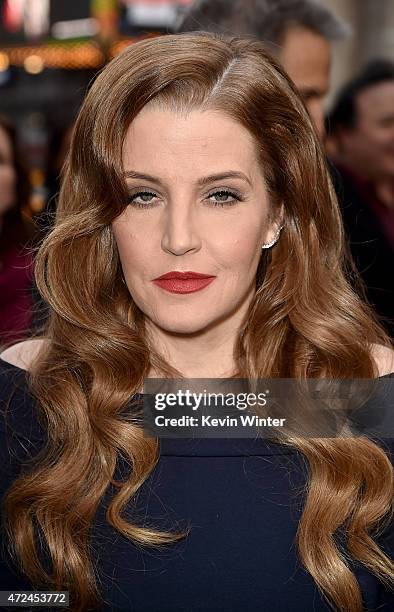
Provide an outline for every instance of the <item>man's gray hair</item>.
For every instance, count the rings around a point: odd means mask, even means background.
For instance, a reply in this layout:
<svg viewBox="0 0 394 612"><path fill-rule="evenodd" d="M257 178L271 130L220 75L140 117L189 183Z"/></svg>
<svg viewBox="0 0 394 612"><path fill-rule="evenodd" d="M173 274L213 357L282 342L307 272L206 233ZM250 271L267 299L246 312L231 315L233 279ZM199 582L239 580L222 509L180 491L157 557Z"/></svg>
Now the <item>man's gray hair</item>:
<svg viewBox="0 0 394 612"><path fill-rule="evenodd" d="M266 43L276 53L281 45L286 31L292 26L301 26L311 30L321 35L328 40L340 40L346 38L351 31L349 26L335 15L326 7L315 0L195 0L181 16L175 28L176 33L200 30L231 35L252 36Z"/></svg>

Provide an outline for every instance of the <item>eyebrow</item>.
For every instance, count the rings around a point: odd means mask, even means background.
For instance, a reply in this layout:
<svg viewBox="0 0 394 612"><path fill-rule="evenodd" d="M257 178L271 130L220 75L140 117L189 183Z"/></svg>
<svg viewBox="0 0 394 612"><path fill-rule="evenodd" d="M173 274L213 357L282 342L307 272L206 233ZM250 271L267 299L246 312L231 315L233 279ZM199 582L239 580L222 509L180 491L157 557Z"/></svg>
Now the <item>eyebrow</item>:
<svg viewBox="0 0 394 612"><path fill-rule="evenodd" d="M201 187L213 182L230 178L238 178L243 180L247 182L251 187L253 186L249 178L243 173L239 171L227 171L225 172L211 175L201 178L197 180L197 185ZM124 178L131 178L150 181L151 182L159 184L163 183L157 178L147 174L138 173L132 170L129 170L124 173Z"/></svg>

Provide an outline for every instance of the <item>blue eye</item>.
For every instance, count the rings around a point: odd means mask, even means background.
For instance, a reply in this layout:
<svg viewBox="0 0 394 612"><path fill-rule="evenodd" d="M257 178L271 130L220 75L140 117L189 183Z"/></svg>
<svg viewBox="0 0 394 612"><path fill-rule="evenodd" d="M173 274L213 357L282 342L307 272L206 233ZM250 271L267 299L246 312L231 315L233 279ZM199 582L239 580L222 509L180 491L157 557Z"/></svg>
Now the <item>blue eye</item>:
<svg viewBox="0 0 394 612"><path fill-rule="evenodd" d="M232 206L241 200L241 196L233 191L229 191L226 189L222 189L219 191L215 191L209 194L208 198L218 197L219 199L215 200L211 200L215 206ZM228 200L229 196L233 199Z"/></svg>
<svg viewBox="0 0 394 612"><path fill-rule="evenodd" d="M151 206L152 198L156 198L156 194L151 191L139 191L136 193L130 194L129 200L129 204L138 208L152 208ZM137 201L137 198L140 198L140 202Z"/></svg>

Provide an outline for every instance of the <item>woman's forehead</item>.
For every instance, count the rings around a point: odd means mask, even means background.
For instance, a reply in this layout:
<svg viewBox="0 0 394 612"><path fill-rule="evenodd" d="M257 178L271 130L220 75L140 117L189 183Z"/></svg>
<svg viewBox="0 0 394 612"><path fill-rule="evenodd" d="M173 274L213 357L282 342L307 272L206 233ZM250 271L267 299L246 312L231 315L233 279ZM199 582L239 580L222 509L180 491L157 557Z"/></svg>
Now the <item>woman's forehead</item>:
<svg viewBox="0 0 394 612"><path fill-rule="evenodd" d="M202 164L219 160L225 164L237 162L249 166L256 158L256 144L254 138L245 127L223 113L208 111L192 111L187 115L181 115L172 111L160 109L144 110L131 123L126 133L123 145L123 161L125 168L143 162L160 165L164 164L163 156L167 163L175 162L186 165L200 159Z"/></svg>

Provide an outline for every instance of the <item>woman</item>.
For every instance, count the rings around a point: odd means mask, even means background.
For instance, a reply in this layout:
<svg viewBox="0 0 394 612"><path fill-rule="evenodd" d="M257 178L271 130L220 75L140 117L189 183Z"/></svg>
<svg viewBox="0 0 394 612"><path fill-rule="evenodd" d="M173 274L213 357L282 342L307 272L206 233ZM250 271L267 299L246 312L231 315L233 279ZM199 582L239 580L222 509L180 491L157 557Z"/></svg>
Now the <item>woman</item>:
<svg viewBox="0 0 394 612"><path fill-rule="evenodd" d="M393 569L390 519L393 474L388 439L377 442L362 436L350 438L290 438L280 443L263 439L162 439L147 437L133 418L130 398L141 392L146 378L373 378L394 375L393 349L370 309L350 288L339 210L311 122L291 82L258 41L203 33L162 36L137 42L112 61L99 75L89 92L78 117L64 174L55 226L38 251L35 272L40 292L52 308L45 336L3 351L5 421L15 440L23 440L2 462L9 467L4 486L3 515L13 566L2 588L27 588L13 578L19 565L35 587L70 590L72 610L188 611L193 610L331 610L356 612L392 602ZM178 279L158 279L172 272L198 272L206 281Z"/></svg>
<svg viewBox="0 0 394 612"><path fill-rule="evenodd" d="M26 212L29 194L29 185L27 175L17 150L15 129L9 120L4 116L0 116L0 346L7 343L13 343L27 336L30 328L32 316L32 291L33 265L31 252L26 247L36 235L34 226Z"/></svg>

